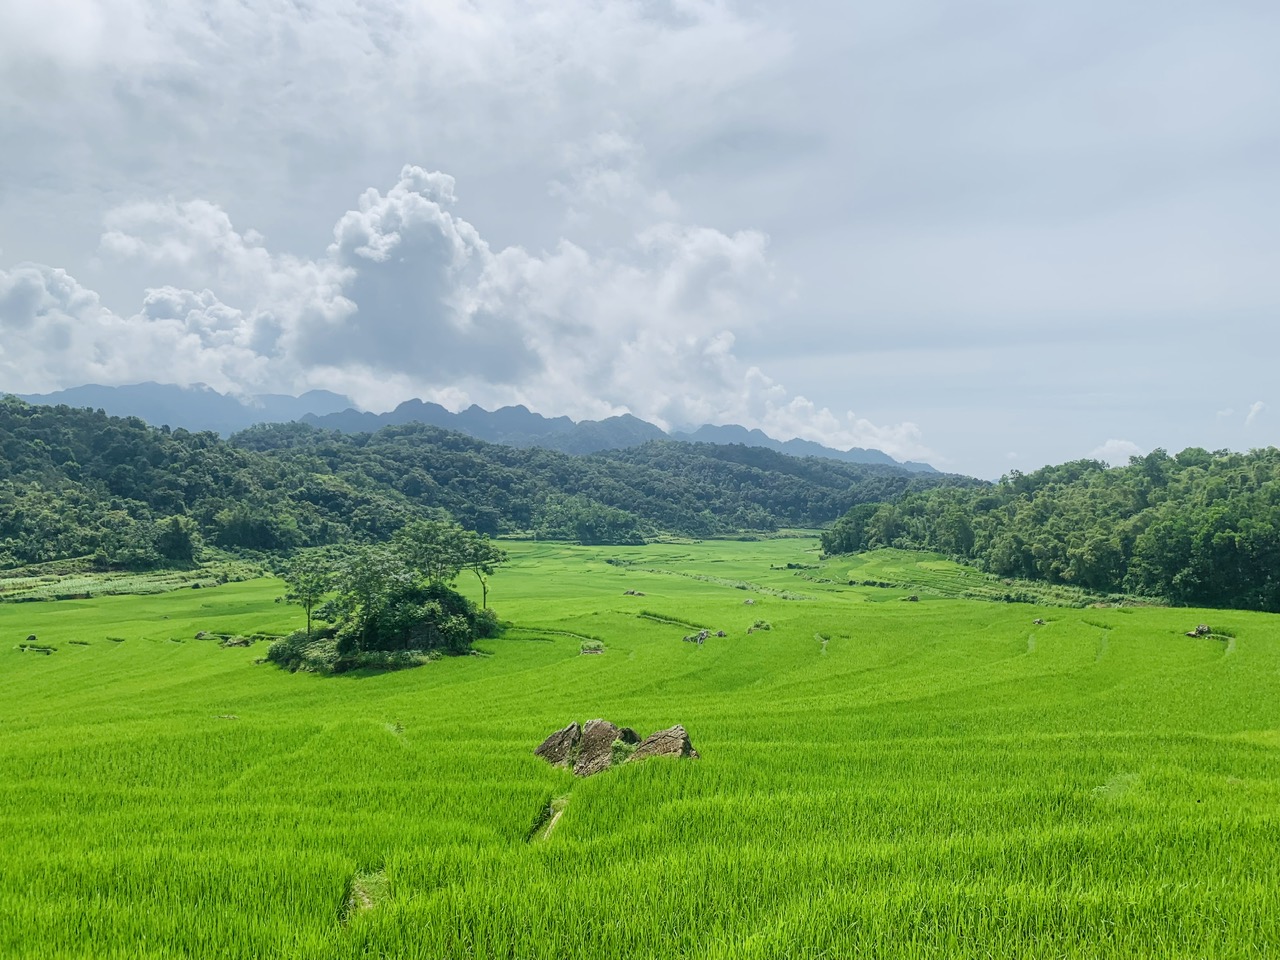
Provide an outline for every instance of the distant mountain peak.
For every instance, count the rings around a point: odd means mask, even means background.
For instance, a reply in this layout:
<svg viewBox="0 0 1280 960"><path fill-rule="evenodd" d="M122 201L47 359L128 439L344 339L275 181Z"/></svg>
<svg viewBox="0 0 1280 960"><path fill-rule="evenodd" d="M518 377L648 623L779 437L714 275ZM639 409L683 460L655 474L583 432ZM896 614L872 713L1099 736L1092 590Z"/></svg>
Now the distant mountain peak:
<svg viewBox="0 0 1280 960"><path fill-rule="evenodd" d="M298 421L346 433L374 432L384 426L419 422L465 434L478 439L514 447L542 447L566 453L581 454L633 447L656 439L760 447L798 457L817 457L850 463L891 465L914 472L938 472L928 464L898 461L882 451L855 447L842 451L807 439L776 440L759 429L735 424L703 425L689 432L669 432L630 413L577 422L566 416L547 417L519 404L488 411L475 403L455 414L440 404L416 398L405 400L383 415L356 410L349 398L324 390L310 390L298 397L279 394L265 394L242 398L223 394L201 383L186 387L150 382L114 387L91 384L43 395L27 395L20 398L32 403L100 408L116 416L135 416L152 424L231 434L258 423Z"/></svg>

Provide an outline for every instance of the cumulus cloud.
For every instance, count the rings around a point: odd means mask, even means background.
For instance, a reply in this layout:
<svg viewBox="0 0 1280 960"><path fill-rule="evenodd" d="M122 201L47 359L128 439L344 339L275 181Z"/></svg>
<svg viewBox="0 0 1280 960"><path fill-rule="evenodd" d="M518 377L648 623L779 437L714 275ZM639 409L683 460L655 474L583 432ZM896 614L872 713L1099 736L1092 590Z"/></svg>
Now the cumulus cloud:
<svg viewBox="0 0 1280 960"><path fill-rule="evenodd" d="M1090 452L1087 458L1103 461L1113 466L1126 465L1131 456L1140 456L1144 453L1141 447L1129 440L1109 439L1105 443Z"/></svg>
<svg viewBox="0 0 1280 960"><path fill-rule="evenodd" d="M1256 420L1266 409L1266 404L1260 400L1254 402L1250 407L1244 422L1246 427L1251 426Z"/></svg>
<svg viewBox="0 0 1280 960"><path fill-rule="evenodd" d="M413 394L457 407L521 402L549 414L597 417L629 412L671 428L738 421L782 438L802 436L841 446L872 446L903 457L927 455L918 428L909 423L883 426L851 413L836 413L796 394L735 354L737 335L765 323L786 291L769 256L768 239L756 230L723 231L662 218L633 231L622 244L592 250L564 238L547 251L491 246L474 225L457 214L456 182L446 174L406 165L390 190L368 189L336 223L324 255L312 259L274 252L254 230L238 230L225 210L204 200L130 203L107 214L100 252L111 261L139 265L163 282L147 290L140 310L117 315L67 273L31 264L0 275L0 319L6 331L0 370L14 387L33 390L87 381L114 383L146 379L207 383L234 392L300 390L320 386L344 390L368 408L385 408ZM598 202L599 177L586 186L586 203Z"/></svg>
<svg viewBox="0 0 1280 960"><path fill-rule="evenodd" d="M269 359L253 340L264 318L226 306L210 292L160 288L148 291L140 312L125 318L104 307L95 291L87 289L65 271L38 264L21 264L0 274L0 372L7 389L26 390L93 382L120 383L149 377L187 384L202 381L224 390L237 391L244 385L265 382Z"/></svg>

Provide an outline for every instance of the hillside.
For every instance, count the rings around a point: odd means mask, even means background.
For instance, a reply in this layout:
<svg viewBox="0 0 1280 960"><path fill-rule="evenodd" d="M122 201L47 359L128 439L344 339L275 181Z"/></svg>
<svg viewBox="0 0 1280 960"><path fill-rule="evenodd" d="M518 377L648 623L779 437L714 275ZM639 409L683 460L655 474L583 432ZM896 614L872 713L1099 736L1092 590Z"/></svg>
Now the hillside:
<svg viewBox="0 0 1280 960"><path fill-rule="evenodd" d="M937 483L966 483L958 478L911 474L899 468L797 459L762 450L667 441L615 453L578 457L536 448L516 449L417 423L383 429L375 434L343 435L296 423L252 428L226 441L211 433L151 427L136 418L116 418L94 410L30 405L10 396L0 402L0 568L84 556L105 568L132 568L189 561L201 542L233 549L276 551L349 540L385 540L410 518L441 510L484 533L529 532L545 538L631 543L661 533L702 536L828 523L855 504L893 497Z"/></svg>
<svg viewBox="0 0 1280 960"><path fill-rule="evenodd" d="M858 505L823 535L824 549L833 554L890 546L931 550L970 562L993 574L1071 585L1102 593L1131 593L1161 597L1178 604L1280 611L1280 450L1266 447L1246 454L1190 448L1172 457L1160 449L1116 469L1095 461L1078 461L1025 474L1013 473L997 484L910 492L896 503Z"/></svg>
<svg viewBox="0 0 1280 960"><path fill-rule="evenodd" d="M814 456L848 463L896 465L913 472L938 472L929 464L897 461L881 451L855 447L844 451L801 439L779 441L758 430L735 425L704 425L691 432L669 434L654 424L628 414L576 422L565 416L547 417L519 405L488 411L475 404L455 414L439 404L412 398L383 414L355 410L349 398L317 389L298 397L271 394L242 398L222 394L204 385L185 387L151 382L124 386L87 385L47 394L20 397L33 404L99 408L114 416L136 416L150 424L197 431L210 430L226 435L258 424L301 421L322 429L350 433L372 433L384 427L420 423L462 433L487 442L519 447L539 447L576 455L632 447L651 441L668 439L761 447L801 457Z"/></svg>

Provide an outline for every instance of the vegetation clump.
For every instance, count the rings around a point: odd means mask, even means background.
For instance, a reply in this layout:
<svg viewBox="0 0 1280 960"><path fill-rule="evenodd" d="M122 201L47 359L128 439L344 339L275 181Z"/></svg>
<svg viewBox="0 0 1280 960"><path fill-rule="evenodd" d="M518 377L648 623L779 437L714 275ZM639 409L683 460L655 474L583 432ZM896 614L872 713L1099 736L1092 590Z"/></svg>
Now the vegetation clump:
<svg viewBox="0 0 1280 960"><path fill-rule="evenodd" d="M1173 457L1160 448L1117 469L1094 460L1082 460L1025 474L1014 471L995 484L914 491L890 502L857 504L821 536L823 549L828 556L891 547L935 551L1005 579L1006 587L1021 579L1066 585L1099 594L1159 597L1178 605L1280 611L1280 580L1274 573L1280 550L1280 450L1272 447L1243 454L1190 447ZM1025 591L1008 591L1008 602L1031 602L1037 598Z"/></svg>
<svg viewBox="0 0 1280 960"><path fill-rule="evenodd" d="M468 653L474 639L496 636L501 628L495 614L486 607L478 608L452 586L464 569L479 577L487 603L488 573L506 561L506 554L487 540L447 520L421 520L405 526L390 545L361 546L342 556L334 553L308 555L295 560L283 574L289 589L286 599L305 608L308 628L274 643L266 658L288 669L339 673L361 668L396 669L416 666L443 655ZM315 618L328 624L318 632L313 629Z"/></svg>

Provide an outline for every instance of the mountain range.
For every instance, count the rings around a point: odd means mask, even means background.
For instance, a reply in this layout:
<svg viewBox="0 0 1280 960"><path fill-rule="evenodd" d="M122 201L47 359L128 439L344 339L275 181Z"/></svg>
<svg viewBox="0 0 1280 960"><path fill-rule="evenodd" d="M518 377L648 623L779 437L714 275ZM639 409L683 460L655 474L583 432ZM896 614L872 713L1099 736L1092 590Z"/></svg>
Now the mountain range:
<svg viewBox="0 0 1280 960"><path fill-rule="evenodd" d="M86 385L46 394L20 396L29 403L101 409L114 416L135 416L155 426L167 425L195 431L212 430L224 436L260 423L299 421L344 433L374 432L385 426L419 422L454 431L485 441L515 447L539 447L576 455L632 447L654 440L675 440L760 447L799 457L812 456L849 463L895 465L913 472L937 472L930 464L898 461L880 450L859 448L840 450L802 439L779 441L758 430L736 425L704 425L690 432L670 432L629 414L598 420L575 421L566 416L546 417L519 405L488 411L474 405L455 414L439 404L413 399L383 414L357 411L349 398L330 391L312 390L299 397L267 393L242 399L199 384L188 387L150 382L123 386Z"/></svg>

